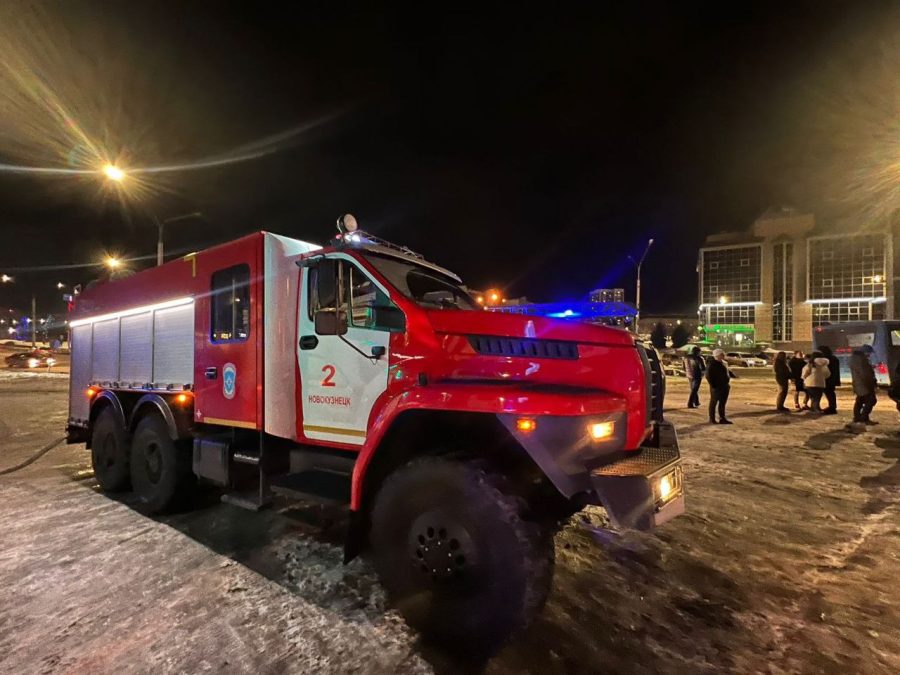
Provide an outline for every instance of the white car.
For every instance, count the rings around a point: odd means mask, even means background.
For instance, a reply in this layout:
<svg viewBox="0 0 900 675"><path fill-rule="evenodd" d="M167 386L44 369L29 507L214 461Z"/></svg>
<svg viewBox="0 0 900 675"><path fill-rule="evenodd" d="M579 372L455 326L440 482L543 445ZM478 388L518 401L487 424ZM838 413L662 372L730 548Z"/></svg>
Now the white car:
<svg viewBox="0 0 900 675"><path fill-rule="evenodd" d="M730 365L744 367L762 367L767 365L767 362L763 359L752 354L746 353L730 352L726 354L726 362Z"/></svg>

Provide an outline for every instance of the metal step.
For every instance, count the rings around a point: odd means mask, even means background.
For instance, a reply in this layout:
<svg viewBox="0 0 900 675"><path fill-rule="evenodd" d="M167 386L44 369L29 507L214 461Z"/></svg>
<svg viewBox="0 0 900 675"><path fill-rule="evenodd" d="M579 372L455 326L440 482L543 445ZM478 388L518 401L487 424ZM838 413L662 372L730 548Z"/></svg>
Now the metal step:
<svg viewBox="0 0 900 675"><path fill-rule="evenodd" d="M259 491L250 491L246 492L238 492L228 493L221 496L221 501L235 506L253 511L258 511L271 503L271 499L260 500Z"/></svg>
<svg viewBox="0 0 900 675"><path fill-rule="evenodd" d="M249 465L258 465L260 460L259 458L259 454L254 452L239 451L235 451L232 457L234 462Z"/></svg>
<svg viewBox="0 0 900 675"><path fill-rule="evenodd" d="M311 469L302 472L286 474L272 478L270 488L272 492L295 499L330 504L349 504L351 493L351 474L319 469Z"/></svg>

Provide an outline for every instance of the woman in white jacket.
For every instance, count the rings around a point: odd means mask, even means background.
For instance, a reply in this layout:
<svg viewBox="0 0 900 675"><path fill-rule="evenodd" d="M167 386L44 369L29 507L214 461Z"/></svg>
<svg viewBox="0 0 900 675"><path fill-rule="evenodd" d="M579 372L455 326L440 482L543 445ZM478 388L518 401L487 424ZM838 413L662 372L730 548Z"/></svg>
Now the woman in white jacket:
<svg viewBox="0 0 900 675"><path fill-rule="evenodd" d="M803 380L804 388L809 392L811 411L816 412L822 412L820 403L830 371L828 365L828 359L824 357L820 352L813 352L809 357L807 364L804 367L801 375Z"/></svg>

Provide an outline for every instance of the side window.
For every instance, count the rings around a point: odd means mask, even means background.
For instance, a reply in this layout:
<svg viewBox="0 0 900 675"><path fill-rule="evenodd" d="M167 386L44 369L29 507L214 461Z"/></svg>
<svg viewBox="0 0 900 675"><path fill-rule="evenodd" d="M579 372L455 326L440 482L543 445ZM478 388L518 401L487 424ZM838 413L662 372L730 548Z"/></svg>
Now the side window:
<svg viewBox="0 0 900 675"><path fill-rule="evenodd" d="M244 264L216 271L211 278L211 341L215 343L241 341L248 339L250 329L250 296L249 292L250 270L248 265Z"/></svg>
<svg viewBox="0 0 900 675"><path fill-rule="evenodd" d="M353 265L348 265L349 271L349 282L351 309L350 321L353 326L368 328L379 328L376 324L376 314L374 310L377 307L387 307L391 305L390 301L386 294L377 287L368 276Z"/></svg>
<svg viewBox="0 0 900 675"><path fill-rule="evenodd" d="M336 293L338 286L336 282L338 270L338 261L331 259L325 259L309 270L308 292L309 292L308 304L310 320L314 318L316 312L320 310L336 310Z"/></svg>

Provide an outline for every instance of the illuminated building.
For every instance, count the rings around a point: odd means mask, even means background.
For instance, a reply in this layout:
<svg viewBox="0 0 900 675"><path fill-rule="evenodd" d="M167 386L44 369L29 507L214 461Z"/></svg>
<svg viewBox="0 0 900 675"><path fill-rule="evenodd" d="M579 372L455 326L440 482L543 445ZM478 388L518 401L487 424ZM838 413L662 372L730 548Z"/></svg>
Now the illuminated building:
<svg viewBox="0 0 900 675"><path fill-rule="evenodd" d="M811 345L813 328L824 324L844 321L894 318L892 233L888 230L861 227L853 230L817 226L813 216L788 209L776 209L763 214L746 232L730 232L711 235L699 251L698 278L699 319L704 324L707 339L720 345L737 347L764 342L777 346L805 348Z"/></svg>

